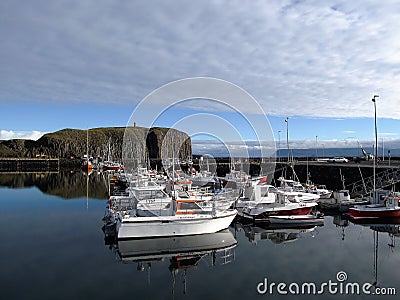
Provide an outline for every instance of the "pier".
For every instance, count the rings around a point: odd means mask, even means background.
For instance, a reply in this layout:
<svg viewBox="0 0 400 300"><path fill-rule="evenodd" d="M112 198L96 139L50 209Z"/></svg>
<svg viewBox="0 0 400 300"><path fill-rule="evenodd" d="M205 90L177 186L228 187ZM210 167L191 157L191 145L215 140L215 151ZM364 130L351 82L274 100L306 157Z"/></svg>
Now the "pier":
<svg viewBox="0 0 400 300"><path fill-rule="evenodd" d="M42 171L54 171L58 172L60 169L60 160L57 158L0 158L0 172L19 172Z"/></svg>
<svg viewBox="0 0 400 300"><path fill-rule="evenodd" d="M300 182L304 182L308 179L317 184L324 184L330 189L336 190L343 189L349 190L352 197L356 197L366 195L373 189L373 162L367 161L356 163L352 162L344 163L333 163L313 161L295 161L292 165ZM381 162L376 167L376 189L389 189L400 182L400 160L395 160L390 163L386 162ZM293 173L290 166L286 163L277 163L277 165L274 177L276 179L280 176L284 176L288 178L292 177Z"/></svg>
<svg viewBox="0 0 400 300"><path fill-rule="evenodd" d="M278 178L282 176L288 179L293 179L293 169L299 181L303 183L309 180L316 184L322 184L333 190L348 189L353 197L368 194L373 188L372 184L373 180L373 161L364 161L358 162L350 161L346 163L333 163L325 161L307 160L302 158L298 158L289 163L285 161L277 161L273 174L267 174L272 177L272 184L279 185ZM376 166L376 188L381 189L390 189L394 184L399 191L400 173L400 159L396 157L389 162L388 160L381 162ZM215 162L210 163L210 169L215 171L215 164L217 164L216 168L217 176L223 177L230 169L230 162L229 158L215 158ZM250 175L255 176L259 175L260 165L259 159L251 159L249 165ZM194 167L199 168L198 162L195 159Z"/></svg>

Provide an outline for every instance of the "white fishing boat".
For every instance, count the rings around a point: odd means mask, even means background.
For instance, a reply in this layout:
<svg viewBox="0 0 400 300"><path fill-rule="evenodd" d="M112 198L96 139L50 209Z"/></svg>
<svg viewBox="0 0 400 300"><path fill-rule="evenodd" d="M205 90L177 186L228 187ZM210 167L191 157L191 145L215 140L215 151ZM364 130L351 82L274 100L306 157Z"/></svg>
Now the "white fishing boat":
<svg viewBox="0 0 400 300"><path fill-rule="evenodd" d="M327 189L325 185L318 185L310 183L311 184L305 184L305 192L315 194L319 196L319 199L330 199L332 195L333 191Z"/></svg>
<svg viewBox="0 0 400 300"><path fill-rule="evenodd" d="M238 210L238 215L242 217L256 221L268 221L269 217L277 215L285 216L292 215L309 215L316 205L318 203L310 201L308 202L303 202L291 192L285 192L278 189L271 185L263 183L263 185L256 181L248 185L244 188L242 197L240 197L236 203L236 207Z"/></svg>
<svg viewBox="0 0 400 300"><path fill-rule="evenodd" d="M350 207L355 206L353 205L365 204L369 203L369 200L367 200L360 198L351 198L350 193L350 191L345 189L341 189L343 190L338 190L333 192L333 197L329 198L321 198L317 201L319 205L322 209L337 209L342 212L346 212L348 211Z"/></svg>
<svg viewBox="0 0 400 300"><path fill-rule="evenodd" d="M319 198L320 200L320 195L317 193L312 192L308 192L300 182L293 180L285 179L284 177L280 177L278 180L280 181L280 185L278 188L278 190L282 191L287 195L294 198L298 201L305 202L316 202Z"/></svg>
<svg viewBox="0 0 400 300"><path fill-rule="evenodd" d="M208 186L215 189L220 189L222 184L217 177L212 174L211 172L207 171L200 171L190 176L190 180L192 181L193 186L197 187L201 187Z"/></svg>
<svg viewBox="0 0 400 300"><path fill-rule="evenodd" d="M279 177L278 180L280 183L279 189L287 191L302 192L306 191L305 190L304 186L298 181L284 178L285 177Z"/></svg>
<svg viewBox="0 0 400 300"><path fill-rule="evenodd" d="M136 215L128 214L122 216L118 216L116 229L118 233L118 239L131 238L158 237L168 236L170 237L188 235L192 235L212 233L228 228L231 223L237 214L237 210L231 210L216 212L212 214L202 210L199 205L196 213L178 209L175 214L168 216L142 217Z"/></svg>
<svg viewBox="0 0 400 300"><path fill-rule="evenodd" d="M272 215L268 217L269 222L272 224L283 224L302 225L316 225L320 226L324 224L324 218L323 214L317 213L318 214L296 215Z"/></svg>
<svg viewBox="0 0 400 300"><path fill-rule="evenodd" d="M232 169L231 169L229 173L227 173L222 181L223 181L223 183L224 187L229 188L238 189L242 188L250 181L250 177L247 173L243 171L239 171Z"/></svg>
<svg viewBox="0 0 400 300"><path fill-rule="evenodd" d="M110 203L106 219L110 227L115 226L117 233L118 239L129 238L136 238L193 235L200 234L213 233L227 228L236 216L237 211L221 205L216 198L211 199L176 198L165 195L159 198L139 197L112 197ZM147 191L141 195L147 196L151 194Z"/></svg>

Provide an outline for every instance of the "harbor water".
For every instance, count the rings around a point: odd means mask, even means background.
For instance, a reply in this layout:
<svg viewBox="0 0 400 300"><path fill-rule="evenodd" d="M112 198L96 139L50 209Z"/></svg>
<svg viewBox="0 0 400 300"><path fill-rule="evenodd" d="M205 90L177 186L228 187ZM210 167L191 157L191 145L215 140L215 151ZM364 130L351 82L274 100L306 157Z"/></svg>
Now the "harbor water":
<svg viewBox="0 0 400 300"><path fill-rule="evenodd" d="M0 250L1 269L0 274L1 299L10 299L211 299L396 299L400 291L400 263L399 224L355 224L334 213L326 214L323 226L299 228L274 228L235 221L228 230L217 235L172 239L131 240L120 242L105 238L102 219L107 205L107 180L100 174L86 175L78 173L32 174L0 174L0 224L2 239Z"/></svg>

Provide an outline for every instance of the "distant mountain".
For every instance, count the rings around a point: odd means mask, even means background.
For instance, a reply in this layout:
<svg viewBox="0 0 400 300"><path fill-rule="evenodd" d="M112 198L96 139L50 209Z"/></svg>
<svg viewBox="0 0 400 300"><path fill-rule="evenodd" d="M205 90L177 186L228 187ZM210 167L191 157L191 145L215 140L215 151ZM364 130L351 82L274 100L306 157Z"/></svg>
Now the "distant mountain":
<svg viewBox="0 0 400 300"><path fill-rule="evenodd" d="M244 151L235 153L239 153L238 157L260 157L261 155L260 147L258 142L250 141L231 142L223 143L212 140L193 140L192 143L193 155L209 155L215 157L227 157L231 156L233 152L232 150L241 149ZM297 148L295 147L290 149L290 155L294 157L303 158L316 158L340 156L351 157L355 157L364 156L360 147L335 147L331 144L330 147L321 146L316 149L312 147ZM399 143L385 143L384 153L382 153L382 148L380 143L378 150L378 156L381 157L400 157ZM264 151L264 157L274 156L277 158L287 158L288 154L288 150L283 147L280 150L276 147L266 147ZM364 147L367 153L374 153L374 148L370 147ZM266 146L270 146L272 145L267 143ZM243 147L244 143L246 147Z"/></svg>

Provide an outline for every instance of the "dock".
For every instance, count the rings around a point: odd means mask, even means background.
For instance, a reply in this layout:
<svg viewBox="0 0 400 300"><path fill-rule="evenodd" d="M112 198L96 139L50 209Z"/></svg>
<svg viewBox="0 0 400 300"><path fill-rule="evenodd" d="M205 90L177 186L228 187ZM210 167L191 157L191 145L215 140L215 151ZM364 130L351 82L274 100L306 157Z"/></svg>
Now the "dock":
<svg viewBox="0 0 400 300"><path fill-rule="evenodd" d="M58 172L60 169L60 160L57 158L0 158L0 172L12 172L16 173L20 172L43 171L47 171Z"/></svg>

